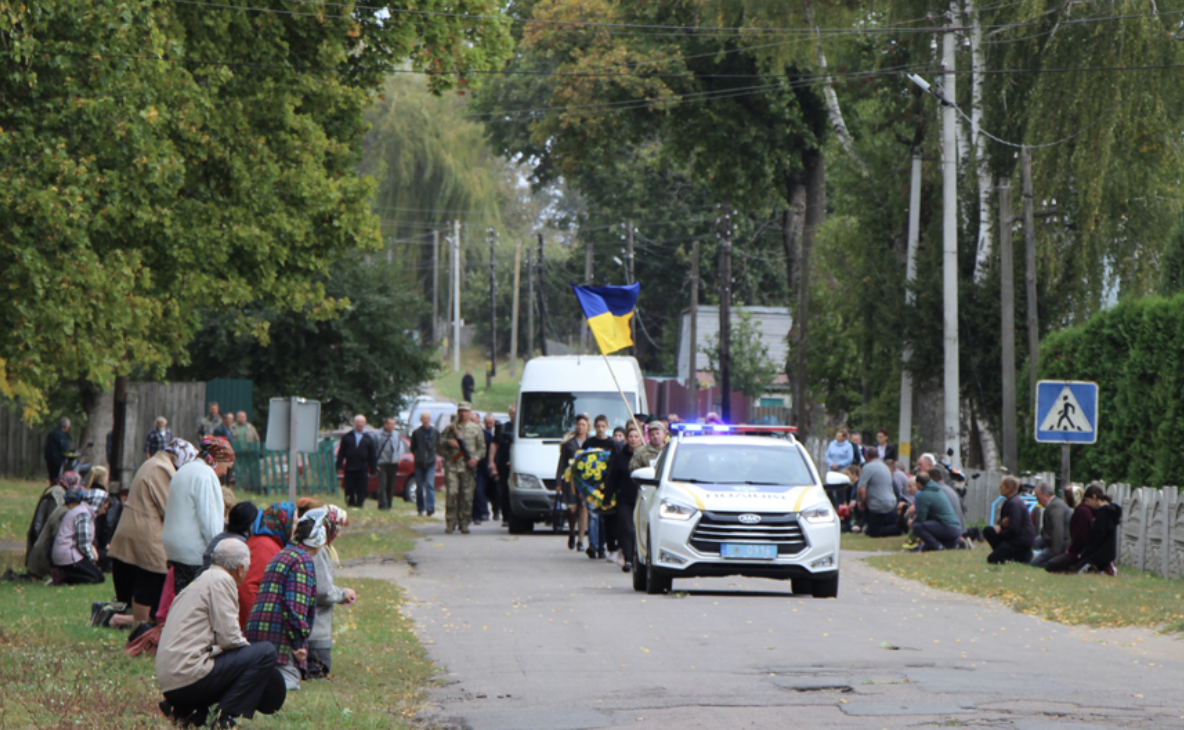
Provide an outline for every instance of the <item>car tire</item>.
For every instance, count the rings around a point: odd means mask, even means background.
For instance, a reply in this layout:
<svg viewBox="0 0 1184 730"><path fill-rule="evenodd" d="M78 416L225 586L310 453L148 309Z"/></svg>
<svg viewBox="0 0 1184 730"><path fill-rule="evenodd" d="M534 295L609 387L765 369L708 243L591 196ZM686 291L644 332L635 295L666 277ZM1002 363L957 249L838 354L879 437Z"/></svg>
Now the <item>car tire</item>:
<svg viewBox="0 0 1184 730"><path fill-rule="evenodd" d="M672 585L672 577L659 575L656 571L653 565L653 554L652 549L647 549L646 567L646 593L652 595L658 595L670 592Z"/></svg>
<svg viewBox="0 0 1184 730"><path fill-rule="evenodd" d="M631 569L633 589L638 592L645 592L647 589L647 581L648 571L643 569L639 562L639 550L635 543L631 563Z"/></svg>
<svg viewBox="0 0 1184 730"><path fill-rule="evenodd" d="M803 578L793 578L791 582L792 593L796 595L805 595L813 593L813 587L814 583L811 579Z"/></svg>
<svg viewBox="0 0 1184 730"><path fill-rule="evenodd" d="M410 476L404 484L403 497L404 501L416 503L417 499L418 483L414 476Z"/></svg>
<svg viewBox="0 0 1184 730"><path fill-rule="evenodd" d="M837 598L839 586L839 575L833 577L828 579L818 580L812 580L812 587L811 591L814 598Z"/></svg>
<svg viewBox="0 0 1184 730"><path fill-rule="evenodd" d="M508 516L508 530L510 534L518 535L532 532L534 527L534 522L532 519L519 517L516 515L512 514Z"/></svg>

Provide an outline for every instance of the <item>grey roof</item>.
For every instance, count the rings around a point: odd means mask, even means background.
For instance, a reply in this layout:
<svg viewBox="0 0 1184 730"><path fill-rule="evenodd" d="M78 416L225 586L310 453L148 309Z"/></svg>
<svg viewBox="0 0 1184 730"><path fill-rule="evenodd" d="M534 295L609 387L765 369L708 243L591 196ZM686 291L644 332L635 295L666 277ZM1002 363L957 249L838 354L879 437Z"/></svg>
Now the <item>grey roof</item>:
<svg viewBox="0 0 1184 730"><path fill-rule="evenodd" d="M789 352L787 338L792 321L788 308L780 307L747 306L743 307L733 307L730 318L734 325L740 321L740 310L748 312L759 332L772 360L779 365L786 363ZM701 349L706 345L709 336L718 337L719 323L719 311L717 306L700 306L697 311L697 347ZM685 383L689 376L690 309L682 311L678 344L678 379ZM700 371L707 370L709 365L707 356L699 351L696 357L696 369Z"/></svg>

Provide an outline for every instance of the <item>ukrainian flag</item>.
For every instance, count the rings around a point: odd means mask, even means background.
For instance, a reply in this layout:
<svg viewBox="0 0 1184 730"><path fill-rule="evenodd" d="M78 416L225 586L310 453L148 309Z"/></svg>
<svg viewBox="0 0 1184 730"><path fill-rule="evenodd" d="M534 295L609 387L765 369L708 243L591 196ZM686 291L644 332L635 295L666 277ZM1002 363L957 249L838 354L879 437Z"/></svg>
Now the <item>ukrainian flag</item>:
<svg viewBox="0 0 1184 730"><path fill-rule="evenodd" d="M572 286L591 330L603 354L608 354L633 345L630 323L639 293L639 282L626 286L614 286L592 287L580 286L573 283Z"/></svg>

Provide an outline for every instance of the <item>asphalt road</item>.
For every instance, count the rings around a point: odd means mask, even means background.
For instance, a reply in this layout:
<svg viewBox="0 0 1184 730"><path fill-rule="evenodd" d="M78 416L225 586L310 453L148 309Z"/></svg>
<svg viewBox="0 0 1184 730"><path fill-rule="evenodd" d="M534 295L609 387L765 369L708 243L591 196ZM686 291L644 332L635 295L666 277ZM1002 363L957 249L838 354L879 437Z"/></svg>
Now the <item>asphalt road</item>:
<svg viewBox="0 0 1184 730"><path fill-rule="evenodd" d="M1014 612L996 603L942 592L874 570L852 555L844 555L839 599L821 600L790 594L788 582L733 578L674 581L675 594L652 597L632 591L629 574L566 549L566 539L549 534L515 537L488 523L467 535L445 535L435 525L410 556L416 568L398 580L408 591L408 610L440 674L431 693L432 708L421 717L427 726L479 730L578 730L613 727L730 728L888 728L965 724L1001 728L1184 728L1184 643L1141 630L1109 631L1070 628Z"/></svg>

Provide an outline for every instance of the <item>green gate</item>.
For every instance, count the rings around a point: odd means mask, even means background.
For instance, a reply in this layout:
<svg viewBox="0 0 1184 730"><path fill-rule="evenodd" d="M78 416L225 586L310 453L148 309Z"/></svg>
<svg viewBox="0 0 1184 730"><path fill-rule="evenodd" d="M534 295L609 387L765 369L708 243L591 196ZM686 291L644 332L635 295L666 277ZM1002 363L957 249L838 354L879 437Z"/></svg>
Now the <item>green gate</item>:
<svg viewBox="0 0 1184 730"><path fill-rule="evenodd" d="M235 443L236 459L234 467L237 488L255 493L269 495L287 495L288 452L269 450L257 444L243 444ZM333 440L324 439L319 443L317 453L298 454L298 466L297 491L301 494L336 494L338 489Z"/></svg>

